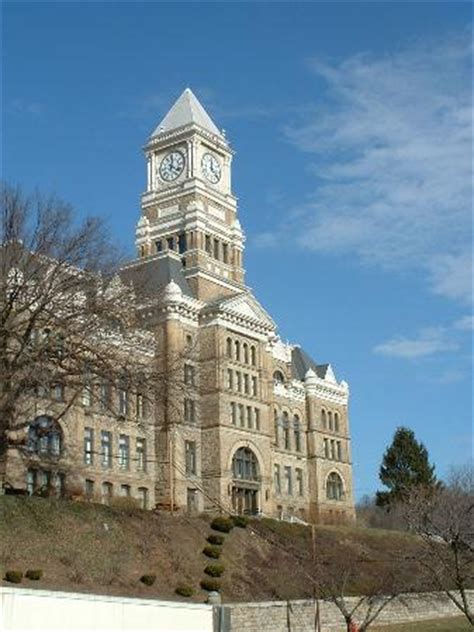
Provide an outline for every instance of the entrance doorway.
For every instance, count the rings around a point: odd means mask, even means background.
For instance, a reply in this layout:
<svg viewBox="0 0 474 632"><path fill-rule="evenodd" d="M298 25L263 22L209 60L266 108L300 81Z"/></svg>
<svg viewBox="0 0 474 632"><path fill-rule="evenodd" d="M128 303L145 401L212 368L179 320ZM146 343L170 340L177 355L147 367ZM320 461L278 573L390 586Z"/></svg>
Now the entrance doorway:
<svg viewBox="0 0 474 632"><path fill-rule="evenodd" d="M256 456L249 448L243 447L238 449L234 455L232 463L233 480L232 489L232 503L233 511L238 514L254 515L258 513L259 509L260 477L258 463Z"/></svg>

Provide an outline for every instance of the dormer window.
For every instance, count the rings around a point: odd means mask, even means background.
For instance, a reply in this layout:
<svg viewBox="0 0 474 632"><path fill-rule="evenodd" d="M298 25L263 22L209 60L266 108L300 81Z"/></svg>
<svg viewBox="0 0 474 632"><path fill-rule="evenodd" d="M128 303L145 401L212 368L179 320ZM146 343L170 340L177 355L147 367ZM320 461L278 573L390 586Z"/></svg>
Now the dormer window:
<svg viewBox="0 0 474 632"><path fill-rule="evenodd" d="M283 373L279 370L278 370L274 372L273 376L274 384L276 385L280 385L284 384L285 381Z"/></svg>

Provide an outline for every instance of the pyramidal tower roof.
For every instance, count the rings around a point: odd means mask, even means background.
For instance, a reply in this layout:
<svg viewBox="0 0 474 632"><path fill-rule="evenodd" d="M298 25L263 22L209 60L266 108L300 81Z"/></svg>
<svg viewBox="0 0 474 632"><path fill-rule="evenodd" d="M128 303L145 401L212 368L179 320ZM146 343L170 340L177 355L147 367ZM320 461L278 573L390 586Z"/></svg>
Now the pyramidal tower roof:
<svg viewBox="0 0 474 632"><path fill-rule="evenodd" d="M152 138L175 129L191 124L195 124L216 135L222 137L221 133L212 120L204 108L191 90L187 87L152 133Z"/></svg>

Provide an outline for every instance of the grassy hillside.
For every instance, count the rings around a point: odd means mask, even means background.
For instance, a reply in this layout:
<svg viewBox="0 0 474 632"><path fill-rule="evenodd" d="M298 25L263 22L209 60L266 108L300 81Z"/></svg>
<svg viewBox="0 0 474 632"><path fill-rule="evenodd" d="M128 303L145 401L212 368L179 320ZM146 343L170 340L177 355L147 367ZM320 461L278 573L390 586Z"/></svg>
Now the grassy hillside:
<svg viewBox="0 0 474 632"><path fill-rule="evenodd" d="M2 496L0 500L0 571L2 579L7 570L43 569L44 575L40 581L23 580L22 585L49 588L176 599L175 590L178 584L191 585L196 591L192 599L202 601L206 594L199 586L206 565L213 562L201 553L211 532L209 516L192 518L84 503L36 498ZM311 596L312 590L306 574L311 568L311 532L310 528L269 520L254 520L248 529L236 528L226 537L219 563L224 565L225 571L221 579L223 600L252 600L305 598ZM360 549L374 559L389 547L396 548L415 545L412 537L400 533L344 527L317 527L316 532L316 550ZM157 574L155 585L145 586L138 579L145 574ZM364 588L364 573L362 569L359 585L350 586L355 593Z"/></svg>

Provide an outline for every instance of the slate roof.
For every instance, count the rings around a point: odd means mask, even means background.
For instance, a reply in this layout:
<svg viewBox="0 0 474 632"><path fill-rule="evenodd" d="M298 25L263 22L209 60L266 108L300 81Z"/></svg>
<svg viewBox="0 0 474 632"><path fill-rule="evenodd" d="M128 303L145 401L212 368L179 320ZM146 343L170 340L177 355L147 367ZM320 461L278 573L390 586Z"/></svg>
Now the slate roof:
<svg viewBox="0 0 474 632"><path fill-rule="evenodd" d="M324 379L326 375L329 364L316 364L312 358L300 347L294 347L292 350L292 370L294 378L304 381L306 372L311 368L319 378Z"/></svg>
<svg viewBox="0 0 474 632"><path fill-rule="evenodd" d="M123 268L121 272L121 276L124 282L133 284L134 288L138 295L156 295L167 286L170 281L174 281L180 288L184 295L193 297L191 290L183 274L180 260L165 251L163 254L156 258L142 261L138 264Z"/></svg>
<svg viewBox="0 0 474 632"><path fill-rule="evenodd" d="M151 136L152 138L161 134L193 123L218 136L222 137L221 133L194 94L188 87L177 100L153 132Z"/></svg>

